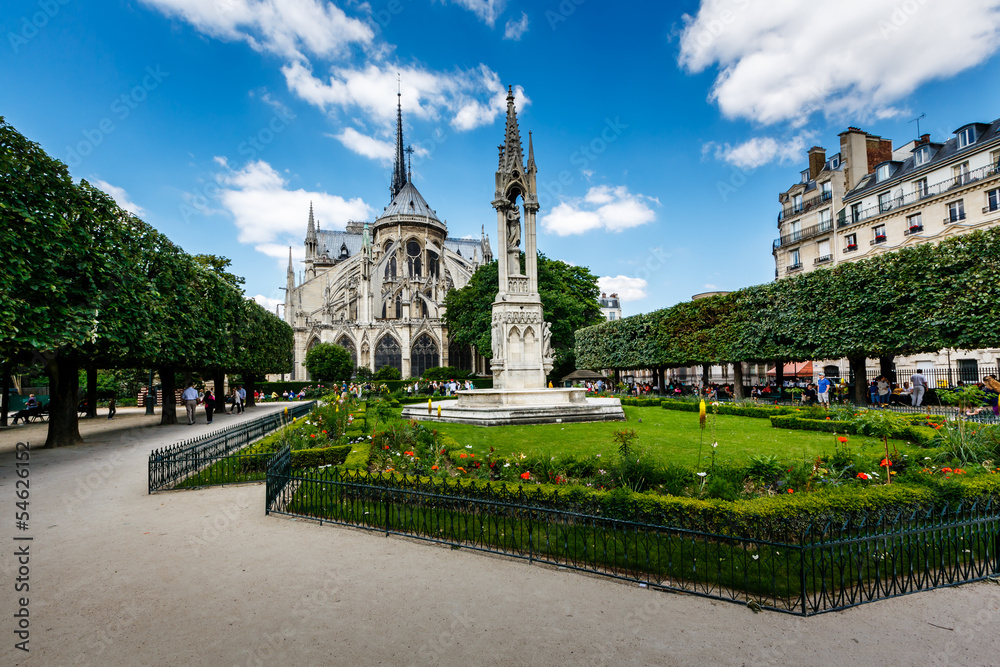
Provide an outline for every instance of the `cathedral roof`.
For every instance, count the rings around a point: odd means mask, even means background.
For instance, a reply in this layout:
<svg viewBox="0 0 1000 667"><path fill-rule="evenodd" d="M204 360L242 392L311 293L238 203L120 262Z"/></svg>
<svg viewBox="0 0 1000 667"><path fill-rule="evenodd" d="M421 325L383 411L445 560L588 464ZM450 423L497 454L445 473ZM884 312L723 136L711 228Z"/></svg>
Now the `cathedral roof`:
<svg viewBox="0 0 1000 667"><path fill-rule="evenodd" d="M330 260L337 260L341 258L342 251L345 245L349 258L361 252L363 247L363 238L362 234L336 230L322 230L317 233L317 257L321 258L328 253Z"/></svg>
<svg viewBox="0 0 1000 667"><path fill-rule="evenodd" d="M377 222L393 216L414 216L423 217L441 223L434 210L430 208L426 201L416 188L412 182L407 182L395 197L391 203L378 218Z"/></svg>

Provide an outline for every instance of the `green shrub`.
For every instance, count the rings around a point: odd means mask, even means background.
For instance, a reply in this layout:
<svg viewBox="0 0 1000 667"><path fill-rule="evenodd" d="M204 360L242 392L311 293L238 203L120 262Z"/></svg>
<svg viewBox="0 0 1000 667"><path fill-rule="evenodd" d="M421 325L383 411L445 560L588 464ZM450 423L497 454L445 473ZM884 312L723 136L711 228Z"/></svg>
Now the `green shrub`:
<svg viewBox="0 0 1000 667"><path fill-rule="evenodd" d="M803 418L791 415L772 415L770 419L772 427L779 428L862 435L875 435L875 433L864 432L868 430L863 424L827 419L820 420ZM926 427L909 425L902 425L892 432L888 437L910 442L922 446L931 446L934 435L934 430Z"/></svg>
<svg viewBox="0 0 1000 667"><path fill-rule="evenodd" d="M627 397L619 399L623 406L644 407L655 407L660 405L666 399L656 398L632 398Z"/></svg>
<svg viewBox="0 0 1000 667"><path fill-rule="evenodd" d="M291 462L293 468L312 468L329 465L334 466L340 465L344 463L352 451L352 445L341 445L331 447L312 449L304 449L292 452Z"/></svg>

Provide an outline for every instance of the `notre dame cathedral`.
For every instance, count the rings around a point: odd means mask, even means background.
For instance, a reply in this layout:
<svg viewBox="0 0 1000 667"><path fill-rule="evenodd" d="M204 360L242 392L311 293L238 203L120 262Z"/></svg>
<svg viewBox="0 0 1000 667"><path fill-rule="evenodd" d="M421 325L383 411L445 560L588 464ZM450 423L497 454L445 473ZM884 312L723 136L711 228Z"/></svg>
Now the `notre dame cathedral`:
<svg viewBox="0 0 1000 667"><path fill-rule="evenodd" d="M387 366L398 368L404 378L420 376L426 368L451 365L482 374L488 371L487 361L468 346L450 345L443 319L445 296L449 290L465 286L479 265L494 260L488 237L484 233L479 240L449 238L447 227L414 186L404 155L401 102L398 98L396 152L391 184L391 202L374 222L349 222L344 230L321 230L310 205L305 242L305 267L301 282L297 284L290 249L285 302L285 319L293 327L295 340L292 380L309 380L304 364L307 351L318 342L336 343L349 351L356 365L374 370Z"/></svg>

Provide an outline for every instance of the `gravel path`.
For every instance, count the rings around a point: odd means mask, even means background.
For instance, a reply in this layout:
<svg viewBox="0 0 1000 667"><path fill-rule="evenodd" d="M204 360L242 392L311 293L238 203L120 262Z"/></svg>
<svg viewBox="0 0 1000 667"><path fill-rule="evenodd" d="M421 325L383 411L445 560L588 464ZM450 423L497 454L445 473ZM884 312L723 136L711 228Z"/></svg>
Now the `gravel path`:
<svg viewBox="0 0 1000 667"><path fill-rule="evenodd" d="M119 419L81 422L86 444L58 450L31 450L30 654L13 649L16 609L14 544L14 451L17 440L44 443L45 425L0 429L0 521L2 593L0 597L0 665L260 665L264 664L713 665L996 665L1000 659L1000 586L984 583L924 593L806 619L774 613L755 614L739 605L653 591L601 578L355 530L264 515L262 484L146 495L146 461L152 449L279 408L263 405L239 417L222 415L211 427L204 424L161 427L139 409L122 409Z"/></svg>

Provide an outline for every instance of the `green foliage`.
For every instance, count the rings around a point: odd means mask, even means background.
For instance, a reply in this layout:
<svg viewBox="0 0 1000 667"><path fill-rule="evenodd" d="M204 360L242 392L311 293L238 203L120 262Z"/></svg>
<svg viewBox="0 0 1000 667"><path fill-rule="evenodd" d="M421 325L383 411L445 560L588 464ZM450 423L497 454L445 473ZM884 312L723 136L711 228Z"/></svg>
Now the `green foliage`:
<svg viewBox="0 0 1000 667"><path fill-rule="evenodd" d="M401 379L402 375L400 370L394 367L388 366L383 366L382 368L378 369L374 375L374 379L377 381L397 381Z"/></svg>
<svg viewBox="0 0 1000 667"><path fill-rule="evenodd" d="M465 370L450 366L441 366L429 368L422 374L421 379L429 381L465 380L471 376L470 371Z"/></svg>
<svg viewBox="0 0 1000 667"><path fill-rule="evenodd" d="M366 366L360 366L356 368L355 376L358 382L368 382L374 379L374 374L372 370Z"/></svg>
<svg viewBox="0 0 1000 667"><path fill-rule="evenodd" d="M873 418L867 414L876 411L863 411L864 417L858 416L849 421L809 419L793 415L775 415L770 417L771 424L774 428L803 430L847 434L887 437L906 441L923 446L931 446L935 434L932 429L915 425L906 419L895 420L884 422L877 416ZM890 428L887 432L882 428L888 422ZM884 414L880 412L876 415Z"/></svg>
<svg viewBox="0 0 1000 667"><path fill-rule="evenodd" d="M352 445L348 444L323 448L303 449L292 452L292 468L313 468L323 466L337 466L343 464L352 450Z"/></svg>
<svg viewBox="0 0 1000 667"><path fill-rule="evenodd" d="M354 369L354 365L349 352L339 345L328 343L319 343L312 347L307 353L305 361L305 366L312 377L318 381L341 382L349 381Z"/></svg>
<svg viewBox="0 0 1000 667"><path fill-rule="evenodd" d="M975 424L964 425L947 421L936 432L931 444L942 449L937 460L942 463L956 463L960 465L980 464L986 461L1000 461L1000 432L997 427Z"/></svg>

